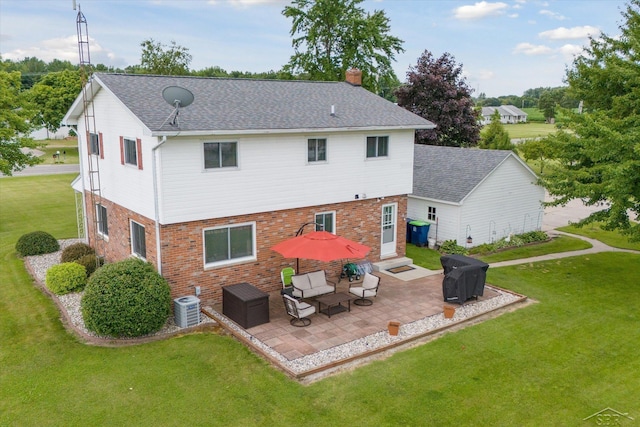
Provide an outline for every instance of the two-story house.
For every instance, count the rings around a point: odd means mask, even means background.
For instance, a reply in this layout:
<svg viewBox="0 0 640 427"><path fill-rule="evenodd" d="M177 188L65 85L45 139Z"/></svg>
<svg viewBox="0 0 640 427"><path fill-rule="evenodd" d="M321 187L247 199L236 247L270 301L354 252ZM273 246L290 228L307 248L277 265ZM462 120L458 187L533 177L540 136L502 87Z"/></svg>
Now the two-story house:
<svg viewBox="0 0 640 427"><path fill-rule="evenodd" d="M267 292L280 287L280 269L295 263L268 248L293 236L303 223L320 222L326 230L372 247L367 259L373 261L404 255L407 194L412 191L414 130L433 128L434 124L362 88L360 71L349 70L346 82L283 81L94 73L84 99L80 94L64 118L64 123L78 127L81 175L72 186L83 195L86 227L90 245L99 242L108 263L134 256L150 261L170 283L173 297L193 294L197 285L205 302L221 302L221 286L245 281ZM163 98L164 89L176 86L193 95L192 104L176 109ZM316 268L318 264L301 259L300 271Z"/></svg>

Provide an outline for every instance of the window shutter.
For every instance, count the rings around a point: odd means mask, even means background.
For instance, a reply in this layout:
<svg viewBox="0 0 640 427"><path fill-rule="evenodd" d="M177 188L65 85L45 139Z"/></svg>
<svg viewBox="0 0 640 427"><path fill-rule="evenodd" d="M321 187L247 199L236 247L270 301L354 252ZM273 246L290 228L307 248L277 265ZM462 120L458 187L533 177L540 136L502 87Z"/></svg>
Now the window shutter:
<svg viewBox="0 0 640 427"><path fill-rule="evenodd" d="M90 154L91 152L91 142L90 133L88 130L86 133L86 138L87 154Z"/></svg>
<svg viewBox="0 0 640 427"><path fill-rule="evenodd" d="M100 158L103 159L104 159L104 155L103 140L103 135L100 131L99 136L99 148Z"/></svg>
<svg viewBox="0 0 640 427"><path fill-rule="evenodd" d="M137 138L136 141L137 159L138 165L138 169L142 170L143 168L142 156L141 143L141 139Z"/></svg>
<svg viewBox="0 0 640 427"><path fill-rule="evenodd" d="M120 157L121 163L123 166L125 162L124 161L124 137L122 136L121 135L119 140L120 142Z"/></svg>

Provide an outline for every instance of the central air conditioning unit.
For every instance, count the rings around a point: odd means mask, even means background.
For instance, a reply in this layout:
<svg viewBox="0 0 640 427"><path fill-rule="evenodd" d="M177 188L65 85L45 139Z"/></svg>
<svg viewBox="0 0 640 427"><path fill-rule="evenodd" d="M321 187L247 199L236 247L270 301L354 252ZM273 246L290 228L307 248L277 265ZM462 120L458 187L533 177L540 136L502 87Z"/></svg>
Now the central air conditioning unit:
<svg viewBox="0 0 640 427"><path fill-rule="evenodd" d="M174 316L175 322L178 327L184 328L197 325L200 323L200 299L194 296L186 296L174 299Z"/></svg>

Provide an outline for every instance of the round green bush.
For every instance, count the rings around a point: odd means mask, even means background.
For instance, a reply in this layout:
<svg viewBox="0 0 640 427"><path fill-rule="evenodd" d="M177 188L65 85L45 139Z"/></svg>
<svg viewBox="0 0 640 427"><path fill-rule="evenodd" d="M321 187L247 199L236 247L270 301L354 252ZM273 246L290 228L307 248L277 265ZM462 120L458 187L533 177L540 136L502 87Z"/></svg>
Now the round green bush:
<svg viewBox="0 0 640 427"><path fill-rule="evenodd" d="M42 231L36 231L22 235L18 240L15 247L16 251L22 256L29 256L38 255L55 252L59 250L59 243L53 236L46 232Z"/></svg>
<svg viewBox="0 0 640 427"><path fill-rule="evenodd" d="M95 254L95 250L91 247L84 243L80 242L71 245L67 247L62 251L61 258L61 262L72 262L77 260L81 258L86 255Z"/></svg>
<svg viewBox="0 0 640 427"><path fill-rule="evenodd" d="M100 268L89 278L81 303L82 312L85 324L88 329L102 336L121 337L136 337L146 335L158 331L165 323L170 313L171 301L169 285L165 279L157 273L151 264L137 259L129 259L118 263L107 264Z"/></svg>
<svg viewBox="0 0 640 427"><path fill-rule="evenodd" d="M73 261L74 262L84 266L86 270L86 276L89 277L95 272L98 267L103 265L104 263L103 259L99 258L94 254L87 254Z"/></svg>
<svg viewBox="0 0 640 427"><path fill-rule="evenodd" d="M442 244L439 250L441 253L448 254L454 254L467 255L468 253L467 249L457 244L456 240L445 240Z"/></svg>
<svg viewBox="0 0 640 427"><path fill-rule="evenodd" d="M68 262L55 265L51 267L47 270L45 281L46 287L52 292L58 295L68 294L67 293L80 291L85 287L87 280L86 272L84 266L73 262Z"/></svg>

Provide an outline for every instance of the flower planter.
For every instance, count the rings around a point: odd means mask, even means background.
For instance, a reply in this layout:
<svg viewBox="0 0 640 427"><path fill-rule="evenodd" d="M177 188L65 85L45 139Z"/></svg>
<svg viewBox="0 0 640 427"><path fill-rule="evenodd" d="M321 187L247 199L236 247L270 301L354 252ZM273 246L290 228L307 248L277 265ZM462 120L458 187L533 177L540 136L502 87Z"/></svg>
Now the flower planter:
<svg viewBox="0 0 640 427"><path fill-rule="evenodd" d="M397 336L399 332L400 322L394 321L390 321L388 324L388 331L390 335Z"/></svg>
<svg viewBox="0 0 640 427"><path fill-rule="evenodd" d="M445 305L444 308L444 317L449 319L454 317L455 311L455 307L449 305Z"/></svg>

